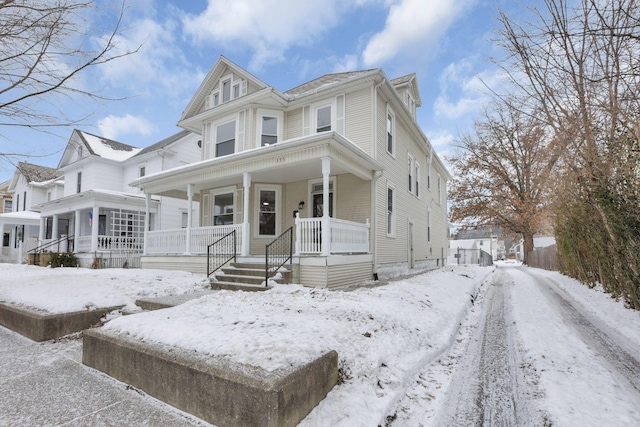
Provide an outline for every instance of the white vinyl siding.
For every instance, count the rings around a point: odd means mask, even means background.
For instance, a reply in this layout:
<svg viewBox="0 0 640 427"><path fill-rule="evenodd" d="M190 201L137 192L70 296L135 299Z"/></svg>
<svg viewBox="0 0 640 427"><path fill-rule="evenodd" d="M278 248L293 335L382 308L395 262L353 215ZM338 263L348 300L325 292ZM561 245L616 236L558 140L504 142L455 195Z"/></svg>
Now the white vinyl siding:
<svg viewBox="0 0 640 427"><path fill-rule="evenodd" d="M373 110L372 99L372 88L367 88L345 94L345 136L372 157L374 156L374 123L372 114Z"/></svg>

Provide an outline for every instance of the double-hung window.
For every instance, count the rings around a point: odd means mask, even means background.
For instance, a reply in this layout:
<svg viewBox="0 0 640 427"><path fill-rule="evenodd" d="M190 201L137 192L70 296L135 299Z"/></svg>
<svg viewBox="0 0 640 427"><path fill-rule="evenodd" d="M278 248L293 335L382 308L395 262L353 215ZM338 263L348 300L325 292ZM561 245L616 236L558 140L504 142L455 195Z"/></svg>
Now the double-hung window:
<svg viewBox="0 0 640 427"><path fill-rule="evenodd" d="M332 121L331 112L331 105L326 105L316 109L316 133L323 132L331 131L332 127L331 126Z"/></svg>
<svg viewBox="0 0 640 427"><path fill-rule="evenodd" d="M263 116L261 124L261 146L265 146L272 145L278 142L278 117Z"/></svg>
<svg viewBox="0 0 640 427"><path fill-rule="evenodd" d="M395 116L392 111L388 107L387 111L386 128L386 149L389 154L394 155L395 153Z"/></svg>
<svg viewBox="0 0 640 427"><path fill-rule="evenodd" d="M82 191L82 172L78 172L77 175L77 185L76 192L79 193Z"/></svg>
<svg viewBox="0 0 640 427"><path fill-rule="evenodd" d="M390 238L395 235L395 190L394 186L389 182L387 185L387 234Z"/></svg>
<svg viewBox="0 0 640 427"><path fill-rule="evenodd" d="M216 126L215 131L215 158L235 153L236 120L230 121Z"/></svg>
<svg viewBox="0 0 640 427"><path fill-rule="evenodd" d="M420 197L420 183L421 179L420 172L421 172L420 168L420 164L417 162L415 162L415 195L416 197Z"/></svg>
<svg viewBox="0 0 640 427"><path fill-rule="evenodd" d="M413 194L413 176L414 160L413 158L409 153L407 162L408 180L408 191Z"/></svg>
<svg viewBox="0 0 640 427"><path fill-rule="evenodd" d="M214 196L213 217L213 221L214 225L228 225L233 224L234 202L234 195L232 191L227 193L218 194Z"/></svg>

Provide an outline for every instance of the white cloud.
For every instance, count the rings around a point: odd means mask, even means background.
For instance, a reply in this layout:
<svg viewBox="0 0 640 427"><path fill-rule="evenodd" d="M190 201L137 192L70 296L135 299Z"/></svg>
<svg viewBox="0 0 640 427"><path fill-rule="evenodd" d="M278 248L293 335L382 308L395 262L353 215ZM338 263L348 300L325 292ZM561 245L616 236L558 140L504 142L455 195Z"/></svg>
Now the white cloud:
<svg viewBox="0 0 640 427"><path fill-rule="evenodd" d="M143 118L134 116L128 114L120 117L110 115L100 120L97 125L101 136L111 139L117 140L121 135L128 134L135 134L147 136L151 135L153 132L153 126L150 122Z"/></svg>
<svg viewBox="0 0 640 427"><path fill-rule="evenodd" d="M440 92L434 103L434 112L436 116L451 120L459 119L463 116L476 114L490 99L490 88L501 88L507 83L503 72L496 68L488 69L478 72L478 58L470 57L448 65L442 72L439 78Z"/></svg>
<svg viewBox="0 0 640 427"><path fill-rule="evenodd" d="M115 87L125 87L131 89L135 95L152 95L156 91L161 91L164 96L183 97L185 92L192 93L198 86L204 73L199 70L193 70L180 49L176 37L178 22L168 19L164 22L158 22L148 18L143 18L135 21L129 26L130 30L120 34L115 38L116 48L114 54L122 54L128 51L134 51L139 48L137 52L106 64L101 69L104 79L111 85Z"/></svg>
<svg viewBox="0 0 640 427"><path fill-rule="evenodd" d="M285 50L292 46L307 46L338 24L341 14L355 5L363 5L366 1L322 0L305 1L295 0L282 0L275 2L267 2L263 0L237 0L230 2L223 0L209 0L206 10L198 15L186 15L183 19L185 33L200 43L219 43L232 48L236 45L238 49L250 48L254 53L248 68L254 71L260 70L266 63L283 61Z"/></svg>
<svg viewBox="0 0 640 427"><path fill-rule="evenodd" d="M473 0L401 0L391 5L384 29L373 36L364 50L362 57L365 65L370 66L378 65L395 57L400 51L409 50L418 54L416 47L436 43L438 39L456 19L463 12L475 1Z"/></svg>

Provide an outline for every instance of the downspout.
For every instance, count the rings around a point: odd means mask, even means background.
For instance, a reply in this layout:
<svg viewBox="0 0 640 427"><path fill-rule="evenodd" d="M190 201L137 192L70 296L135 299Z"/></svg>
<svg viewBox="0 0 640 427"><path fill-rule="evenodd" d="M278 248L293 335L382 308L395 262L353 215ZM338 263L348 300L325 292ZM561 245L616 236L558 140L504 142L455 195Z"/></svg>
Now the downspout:
<svg viewBox="0 0 640 427"><path fill-rule="evenodd" d="M378 225L377 220L377 182L384 172L381 171L375 171L372 178L371 189L371 216L372 214L370 232L372 233L371 248L373 255L373 279L378 280L377 266L378 255L377 251L378 235L377 229ZM385 83L386 79L384 79L373 88L373 108L374 148L373 153L374 159L378 158L377 154L378 148L378 132L377 117L378 113L377 104L377 98L378 88Z"/></svg>

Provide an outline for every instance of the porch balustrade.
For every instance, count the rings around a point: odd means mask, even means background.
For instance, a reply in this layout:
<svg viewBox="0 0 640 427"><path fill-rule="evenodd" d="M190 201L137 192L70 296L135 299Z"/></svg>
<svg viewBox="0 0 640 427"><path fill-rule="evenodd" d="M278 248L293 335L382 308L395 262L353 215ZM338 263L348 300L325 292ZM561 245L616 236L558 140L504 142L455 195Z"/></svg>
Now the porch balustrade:
<svg viewBox="0 0 640 427"><path fill-rule="evenodd" d="M340 219L330 218L330 243L329 252L337 254L340 253L369 253L369 233L370 225L368 220L365 224ZM296 245L296 253L301 254L320 254L322 251L322 218L296 218L296 230L297 234Z"/></svg>
<svg viewBox="0 0 640 427"><path fill-rule="evenodd" d="M100 251L136 252L142 252L143 246L143 237L138 237L116 236L98 235L97 250ZM91 252L91 236L80 236L74 239L74 245L76 249L76 252L82 253Z"/></svg>
<svg viewBox="0 0 640 427"><path fill-rule="evenodd" d="M185 253L198 254L206 254L208 245L235 230L238 244L238 251L241 252L242 248L241 244L242 240L242 224L202 227L195 227L190 229L190 248L187 248L187 235L188 229L184 228L180 229L163 230L151 231L147 233L147 244L146 246L147 254L181 254Z"/></svg>
<svg viewBox="0 0 640 427"><path fill-rule="evenodd" d="M219 226L199 227L191 228L190 248L187 248L187 228L151 231L147 233L146 251L148 255L161 254L207 254L207 246L228 234L235 228L238 254L242 253L242 240L243 224ZM368 219L365 224L340 219L330 218L329 240L330 244L329 251L334 254L357 253L369 253L369 237L370 225ZM322 218L296 218L296 254L322 254Z"/></svg>

